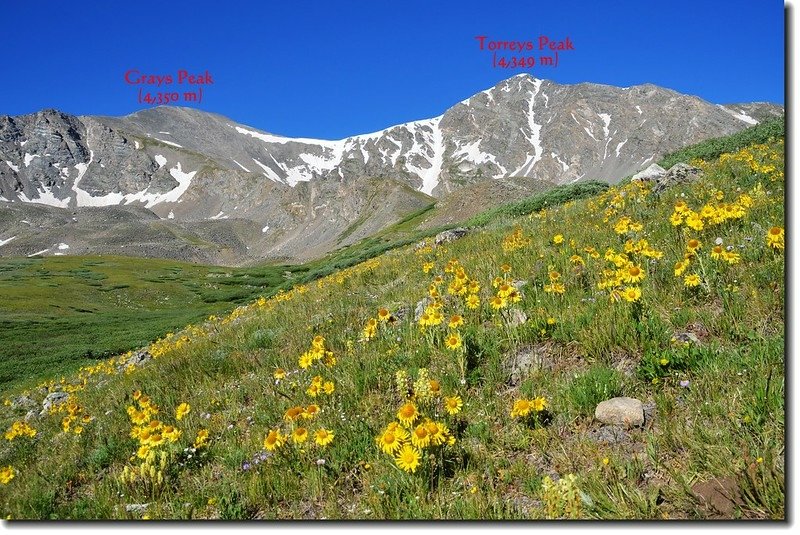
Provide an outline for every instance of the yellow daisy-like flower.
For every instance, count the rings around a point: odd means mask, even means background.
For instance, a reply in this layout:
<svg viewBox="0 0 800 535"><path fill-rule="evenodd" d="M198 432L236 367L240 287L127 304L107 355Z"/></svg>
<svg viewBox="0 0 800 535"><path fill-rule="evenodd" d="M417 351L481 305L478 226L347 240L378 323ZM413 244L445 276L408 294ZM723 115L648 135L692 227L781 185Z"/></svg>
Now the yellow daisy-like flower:
<svg viewBox="0 0 800 535"><path fill-rule="evenodd" d="M313 363L314 359L312 354L309 352L305 352L307 353L302 354L298 361L299 368L305 369L309 368Z"/></svg>
<svg viewBox="0 0 800 535"><path fill-rule="evenodd" d="M552 270L554 271L549 271L548 276L548 277L552 283L553 282L557 281L560 277L561 276L559 272Z"/></svg>
<svg viewBox="0 0 800 535"><path fill-rule="evenodd" d="M138 448L136 455L138 458L143 459L147 458L150 453L150 447L147 445L143 445Z"/></svg>
<svg viewBox="0 0 800 535"><path fill-rule="evenodd" d="M324 447L331 443L335 435L333 432L323 428L319 428L315 433L315 443L320 446Z"/></svg>
<svg viewBox="0 0 800 535"><path fill-rule="evenodd" d="M402 439L394 430L386 430L376 440L381 450L385 453L391 455L402 446Z"/></svg>
<svg viewBox="0 0 800 535"><path fill-rule="evenodd" d="M431 437L425 425L426 424L419 424L411 433L411 439L412 445L418 448L422 449L430 445Z"/></svg>
<svg viewBox="0 0 800 535"><path fill-rule="evenodd" d="M723 260L730 264L735 264L740 262L741 256L737 253L733 252L723 251L721 255Z"/></svg>
<svg viewBox="0 0 800 535"><path fill-rule="evenodd" d="M449 321L448 326L453 329L463 325L464 323L463 317L457 314L453 315L452 315Z"/></svg>
<svg viewBox="0 0 800 535"><path fill-rule="evenodd" d="M300 417L303 413L304 409L301 407L294 406L296 407L291 407L285 411L284 415L284 419L288 421L293 421Z"/></svg>
<svg viewBox="0 0 800 535"><path fill-rule="evenodd" d="M7 484L14 478L16 474L16 470L11 466L9 465L0 469L0 484Z"/></svg>
<svg viewBox="0 0 800 535"><path fill-rule="evenodd" d="M198 448L205 446L207 443L209 438L209 434L208 430L204 429L200 429L197 433L196 438L194 442L193 447Z"/></svg>
<svg viewBox="0 0 800 535"><path fill-rule="evenodd" d="M463 402L459 394L451 397L444 397L444 407L448 414L454 415L460 412L463 406Z"/></svg>
<svg viewBox="0 0 800 535"><path fill-rule="evenodd" d="M312 347L319 350L323 350L324 346L325 338L320 335L316 335L312 341Z"/></svg>
<svg viewBox="0 0 800 535"><path fill-rule="evenodd" d="M641 281L645 278L645 273L639 266L631 265L623 271L622 276L623 281L627 283L637 283Z"/></svg>
<svg viewBox="0 0 800 535"><path fill-rule="evenodd" d="M523 417L528 415L532 409L532 405L530 400L522 398L524 399L515 400L511 412L511 417Z"/></svg>
<svg viewBox="0 0 800 535"><path fill-rule="evenodd" d="M274 372L273 373L273 377L277 380L281 380L285 378L286 377L286 373L284 369L280 368L276 368Z"/></svg>
<svg viewBox="0 0 800 535"><path fill-rule="evenodd" d="M682 276L684 272L690 264L690 260L686 259L685 260L677 262L674 267L674 273L675 277Z"/></svg>
<svg viewBox="0 0 800 535"><path fill-rule="evenodd" d="M395 457L395 461L398 467L407 472L414 473L418 466L420 458L420 452L414 447L406 444Z"/></svg>
<svg viewBox="0 0 800 535"><path fill-rule="evenodd" d="M460 349L462 346L462 341L460 336L457 332L455 333L449 334L445 340L445 344L447 348L454 351Z"/></svg>
<svg viewBox="0 0 800 535"><path fill-rule="evenodd" d="M559 234L558 234L554 236L552 241L553 241L554 244L559 245L563 243L564 242L564 238L563 235Z"/></svg>
<svg viewBox="0 0 800 535"><path fill-rule="evenodd" d="M694 253L703 246L702 245L702 244L699 240L695 239L690 239L687 243L687 251L690 253Z"/></svg>
<svg viewBox="0 0 800 535"><path fill-rule="evenodd" d="M505 298L498 296L494 296L490 301L490 305L494 310L498 310L503 308L507 305L507 301Z"/></svg>
<svg viewBox="0 0 800 535"><path fill-rule="evenodd" d="M410 401L408 401L398 410L397 415L398 420L403 424L408 426L412 425L419 415L418 409L414 403Z"/></svg>
<svg viewBox="0 0 800 535"><path fill-rule="evenodd" d="M546 321L547 324L549 325L553 325L556 323L556 319L552 317L548 317Z"/></svg>
<svg viewBox="0 0 800 535"><path fill-rule="evenodd" d="M543 289L546 293L565 294L565 286L561 283L556 282L548 285L545 285Z"/></svg>
<svg viewBox="0 0 800 535"><path fill-rule="evenodd" d="M299 444L305 442L308 437L308 430L303 427L297 427L293 432L291 436L292 440L295 444Z"/></svg>
<svg viewBox="0 0 800 535"><path fill-rule="evenodd" d="M327 381L323 384L322 388L323 392L327 395L331 395L335 390L335 384L331 381Z"/></svg>
<svg viewBox="0 0 800 535"><path fill-rule="evenodd" d="M285 443L287 437L285 435L281 434L279 430L273 429L268 434L263 443L264 448L268 451L274 451Z"/></svg>
<svg viewBox="0 0 800 535"><path fill-rule="evenodd" d="M509 273L511 270L511 266L507 263L500 266L500 270L504 273Z"/></svg>
<svg viewBox="0 0 800 535"><path fill-rule="evenodd" d="M389 310L385 308L380 308L378 311L378 320L384 322L388 321L391 316L391 314Z"/></svg>
<svg viewBox="0 0 800 535"><path fill-rule="evenodd" d="M641 296L641 290L637 287L628 287L623 291L622 295L625 300L629 302L635 302L640 300Z"/></svg>
<svg viewBox="0 0 800 535"><path fill-rule="evenodd" d="M450 442L450 439L455 437L450 436L448 428L444 424L428 420L425 425L427 431L431 438L431 443L437 446L446 443L451 444L455 442Z"/></svg>
<svg viewBox="0 0 800 535"><path fill-rule="evenodd" d="M767 241L767 245L777 250L783 250L785 246L785 232L782 227L774 226L768 231L766 239Z"/></svg>
<svg viewBox="0 0 800 535"><path fill-rule="evenodd" d="M176 428L172 426L165 426L162 431L162 436L166 439L171 443L175 442L181 437L182 432Z"/></svg>
<svg viewBox="0 0 800 535"><path fill-rule="evenodd" d="M149 441L149 445L152 447L157 447L164 443L165 440L162 434L158 433L156 433L151 435Z"/></svg>
<svg viewBox="0 0 800 535"><path fill-rule="evenodd" d="M721 259L724 249L720 245L716 245L716 246L712 248L710 255L712 259Z"/></svg>
<svg viewBox="0 0 800 535"><path fill-rule="evenodd" d="M695 287L699 285L701 281L700 277L696 274L691 274L684 277L684 285L687 287Z"/></svg>
<svg viewBox="0 0 800 535"><path fill-rule="evenodd" d="M466 307L472 310L477 309L480 305L480 299L477 295L473 294L468 296L466 300Z"/></svg>
<svg viewBox="0 0 800 535"><path fill-rule="evenodd" d="M319 414L320 410L319 406L315 404L311 404L304 409L301 415L303 419L312 419Z"/></svg>
<svg viewBox="0 0 800 535"><path fill-rule="evenodd" d="M145 424L149 420L149 416L143 411L135 410L128 414L132 422L136 425L141 425Z"/></svg>
<svg viewBox="0 0 800 535"><path fill-rule="evenodd" d="M477 294L480 290L481 287L479 282L475 280L471 280L467 285L468 292L471 294Z"/></svg>
<svg viewBox="0 0 800 535"><path fill-rule="evenodd" d="M544 411L547 405L547 400L543 397L537 397L530 401L534 411L539 412Z"/></svg>
<svg viewBox="0 0 800 535"><path fill-rule="evenodd" d="M320 390L320 385L316 383L312 383L306 390L306 394L307 394L311 397L315 397L319 394Z"/></svg>

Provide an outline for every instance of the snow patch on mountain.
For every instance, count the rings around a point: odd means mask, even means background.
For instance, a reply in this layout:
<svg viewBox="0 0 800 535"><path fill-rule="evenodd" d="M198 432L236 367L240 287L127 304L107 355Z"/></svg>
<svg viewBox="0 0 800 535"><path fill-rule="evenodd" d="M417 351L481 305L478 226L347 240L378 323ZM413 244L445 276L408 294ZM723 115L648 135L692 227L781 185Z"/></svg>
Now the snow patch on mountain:
<svg viewBox="0 0 800 535"><path fill-rule="evenodd" d="M536 96L540 89L542 82L540 79L533 79L534 90L530 92L530 96L527 114L527 120L530 133L528 134L523 133L528 142L533 146L534 154L526 153L526 162L511 174L515 175L523 174L530 172L535 164L541 159L543 151L540 138L540 133L542 126L535 122L535 118L534 105Z"/></svg>
<svg viewBox="0 0 800 535"><path fill-rule="evenodd" d="M722 105L718 105L719 108L730 114L734 117L749 124L754 125L758 124L757 120L742 112L738 112L734 110Z"/></svg>

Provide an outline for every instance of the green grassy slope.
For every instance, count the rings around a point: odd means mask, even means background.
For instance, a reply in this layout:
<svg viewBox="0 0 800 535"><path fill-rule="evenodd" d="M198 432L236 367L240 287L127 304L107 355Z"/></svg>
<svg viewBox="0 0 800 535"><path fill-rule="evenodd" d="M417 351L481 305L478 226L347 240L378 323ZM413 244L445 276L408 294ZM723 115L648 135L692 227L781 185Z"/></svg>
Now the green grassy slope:
<svg viewBox="0 0 800 535"><path fill-rule="evenodd" d="M269 295L286 282L285 271L299 268L280 266L269 266L254 268L216 268L166 260L108 256L97 257L62 256L42 258L0 259L0 391L20 381L28 381L74 371L81 365L146 345L169 331L200 320L210 315L229 312L233 307L263 294Z"/></svg>
<svg viewBox="0 0 800 535"><path fill-rule="evenodd" d="M784 195L782 138L701 163L706 175L700 182L673 187L658 197L636 182L520 217L508 215L445 246L404 247L186 329L149 346L156 359L140 367L127 367L124 356L25 392L9 392L0 420L9 437L0 445L0 514L14 518L533 518L784 518L785 510L784 259L783 255ZM643 426L615 432L593 419L595 404L617 394L644 401L648 416ZM23 424L29 403L39 405L48 392L69 391L69 401ZM415 308L427 298L425 318L415 320ZM731 498L717 501L715 488ZM342 251L342 262L359 257Z"/></svg>

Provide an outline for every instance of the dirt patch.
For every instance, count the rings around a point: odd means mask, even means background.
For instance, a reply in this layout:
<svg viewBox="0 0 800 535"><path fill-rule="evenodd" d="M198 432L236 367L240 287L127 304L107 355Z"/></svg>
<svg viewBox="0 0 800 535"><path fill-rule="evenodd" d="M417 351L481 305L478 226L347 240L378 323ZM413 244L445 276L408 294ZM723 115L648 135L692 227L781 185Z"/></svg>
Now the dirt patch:
<svg viewBox="0 0 800 535"><path fill-rule="evenodd" d="M692 488L692 493L700 504L715 518L721 518L732 519L737 509L744 504L739 486L734 477L726 477L719 479L713 479L708 481L696 483Z"/></svg>

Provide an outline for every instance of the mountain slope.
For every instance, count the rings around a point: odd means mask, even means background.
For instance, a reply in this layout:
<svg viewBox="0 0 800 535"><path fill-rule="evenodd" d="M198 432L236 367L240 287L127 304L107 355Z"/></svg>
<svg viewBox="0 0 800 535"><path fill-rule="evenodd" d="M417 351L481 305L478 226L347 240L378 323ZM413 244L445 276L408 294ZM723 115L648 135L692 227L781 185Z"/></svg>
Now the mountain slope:
<svg viewBox="0 0 800 535"><path fill-rule="evenodd" d="M785 381L784 140L772 139L699 163L705 176L656 196L648 183L632 182L601 194L517 217L503 217L452 242L400 248L350 268L167 335L141 351L102 361L24 392L10 392L0 411L0 426L8 432L0 447L0 515L16 518L425 519L785 519ZM624 414L602 414L597 405L621 396Z"/></svg>
<svg viewBox="0 0 800 535"><path fill-rule="evenodd" d="M244 262L265 258L289 257L308 258L296 251L309 250L318 255L339 245L342 233L368 215L365 211L379 209L383 215L373 226L378 230L432 201L424 195L440 198L472 184L515 178L558 184L590 179L614 182L684 145L741 130L761 118L782 113L781 107L765 104L743 104L723 107L652 85L619 88L595 84L562 85L520 74L453 106L439 117L394 126L381 131L334 141L281 137L239 124L221 116L188 108L158 107L120 118L87 116L75 117L51 110L20 117L0 116L0 205L44 204L63 209L105 206L140 206L164 220L163 228L195 222L237 220L247 229L237 254L221 254L218 262ZM38 241L17 241L16 249L0 249L0 254L30 254L50 247L54 238L42 235ZM367 201L378 189L389 204L379 207ZM160 255L169 244L162 243L147 255ZM219 242L220 249L228 249L229 242ZM90 248L78 252L98 252Z"/></svg>

